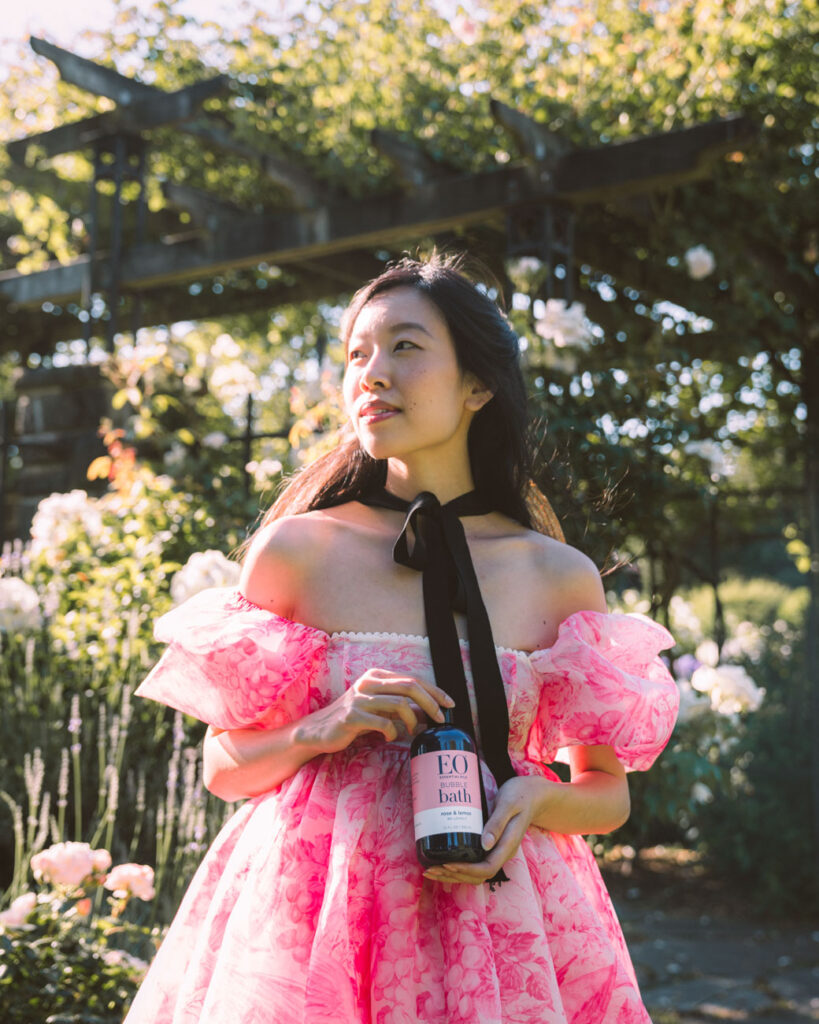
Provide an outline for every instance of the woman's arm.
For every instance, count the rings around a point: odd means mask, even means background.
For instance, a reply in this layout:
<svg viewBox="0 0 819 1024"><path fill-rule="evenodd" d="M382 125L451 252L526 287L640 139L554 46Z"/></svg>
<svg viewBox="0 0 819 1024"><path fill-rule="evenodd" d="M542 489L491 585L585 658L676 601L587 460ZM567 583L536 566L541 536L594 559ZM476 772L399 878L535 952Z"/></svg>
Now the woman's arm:
<svg viewBox="0 0 819 1024"><path fill-rule="evenodd" d="M431 721L443 722L442 706L453 706L452 698L432 683L380 668L371 668L334 702L290 724L269 730L242 729L221 731L209 725L204 744L204 783L208 790L226 801L249 798L276 788L315 756L342 751L364 732L380 732L386 741L397 740L401 724L413 736L425 714Z"/></svg>
<svg viewBox="0 0 819 1024"><path fill-rule="evenodd" d="M509 780L500 787L493 811L485 825L482 840L487 856L483 863L436 866L424 874L438 881L481 883L492 877L517 850L529 825L564 834L601 834L613 831L628 819L630 803L626 773L610 746L570 746L571 781L566 783L536 776L519 776ZM543 606L553 608L560 621L579 610L607 611L600 576L593 564L580 553L566 545L560 548L551 547L552 563L549 567L553 591L540 596Z"/></svg>
<svg viewBox="0 0 819 1024"><path fill-rule="evenodd" d="M532 785L534 808L531 824L548 830L565 834L606 834L620 827L628 818L630 811L630 799L626 773L610 746L579 746L570 748L571 782L564 783L533 776L526 778Z"/></svg>
<svg viewBox="0 0 819 1024"><path fill-rule="evenodd" d="M296 739L303 725L298 722L270 730L239 729L224 731L208 726L203 749L203 776L206 789L223 800L231 802L252 797L276 788L289 778L309 760L322 752L303 740Z"/></svg>
<svg viewBox="0 0 819 1024"><path fill-rule="evenodd" d="M209 725L203 748L204 783L208 790L228 802L252 797L276 788L315 756L344 750L362 733L380 732L388 742L397 739L401 724L411 736L425 715L433 721L443 721L440 706L453 706L447 694L433 684L399 673L372 667L331 704L309 714L293 723L269 730L241 729L222 731ZM322 549L323 535L307 517L298 516L275 521L258 533L243 565L239 589L250 601L283 617L292 618L302 588L306 568Z"/></svg>

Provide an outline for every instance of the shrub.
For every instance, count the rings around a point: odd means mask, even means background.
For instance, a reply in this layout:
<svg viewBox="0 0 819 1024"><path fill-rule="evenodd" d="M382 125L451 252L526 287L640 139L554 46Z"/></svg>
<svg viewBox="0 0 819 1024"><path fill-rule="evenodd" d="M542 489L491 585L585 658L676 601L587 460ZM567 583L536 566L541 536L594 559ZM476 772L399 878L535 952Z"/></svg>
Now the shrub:
<svg viewBox="0 0 819 1024"><path fill-rule="evenodd" d="M0 996L5 1024L63 1024L72 1021L84 1024L119 1024L138 987L159 940L159 931L137 923L129 913L131 898L152 899L151 869L144 865L119 865L106 875L111 859L109 852L78 843L61 844L44 851L31 861L36 878L52 886L39 894L25 892L0 918ZM94 912L102 905L103 888L121 887L107 900L107 913Z"/></svg>

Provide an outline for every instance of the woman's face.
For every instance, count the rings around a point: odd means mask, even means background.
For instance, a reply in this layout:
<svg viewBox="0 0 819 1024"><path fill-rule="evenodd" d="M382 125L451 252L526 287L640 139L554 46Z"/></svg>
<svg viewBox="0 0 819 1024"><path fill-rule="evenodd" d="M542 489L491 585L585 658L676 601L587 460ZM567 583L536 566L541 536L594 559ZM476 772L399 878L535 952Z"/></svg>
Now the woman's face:
<svg viewBox="0 0 819 1024"><path fill-rule="evenodd" d="M362 448L375 459L404 458L424 452L439 456L462 455L466 453L466 437L473 413L487 400L478 384L460 371L451 334L441 313L431 301L412 287L402 286L377 295L362 307L349 334L343 390L346 409Z"/></svg>

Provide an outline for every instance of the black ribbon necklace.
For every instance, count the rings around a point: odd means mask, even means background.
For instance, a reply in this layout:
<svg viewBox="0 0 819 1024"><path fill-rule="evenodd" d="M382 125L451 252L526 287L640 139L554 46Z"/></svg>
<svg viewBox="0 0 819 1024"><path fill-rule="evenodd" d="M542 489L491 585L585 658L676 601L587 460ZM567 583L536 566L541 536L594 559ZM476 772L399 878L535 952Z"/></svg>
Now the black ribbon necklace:
<svg viewBox="0 0 819 1024"><path fill-rule="evenodd" d="M411 502L405 501L382 488L359 499L363 504L404 512L407 516L392 550L397 563L421 572L426 626L436 684L455 700L453 715L455 724L471 736L499 786L516 775L508 754L509 719L505 693L488 615L480 591L464 529L459 517L488 514L494 507L473 490L443 505L432 492L422 492ZM479 744L472 716L454 611L465 612L473 680L477 707ZM488 820L489 814L482 778L481 796L484 821ZM490 883L509 880L501 869ZM412 547L409 542L410 530L415 538Z"/></svg>

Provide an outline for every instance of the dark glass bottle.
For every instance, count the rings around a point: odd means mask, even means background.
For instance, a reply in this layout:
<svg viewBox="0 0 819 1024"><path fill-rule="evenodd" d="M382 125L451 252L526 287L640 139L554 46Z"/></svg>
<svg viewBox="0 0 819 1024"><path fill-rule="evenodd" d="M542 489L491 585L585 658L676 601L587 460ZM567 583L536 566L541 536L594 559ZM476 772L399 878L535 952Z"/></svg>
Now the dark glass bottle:
<svg viewBox="0 0 819 1024"><path fill-rule="evenodd" d="M452 711L442 707L445 723L433 725L415 737L411 746L411 772L416 850L419 861L425 867L447 862L477 862L483 860L485 855L481 844L483 825L478 757L471 736L452 723Z"/></svg>

